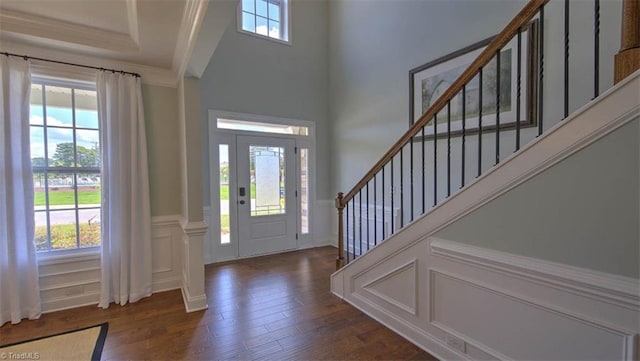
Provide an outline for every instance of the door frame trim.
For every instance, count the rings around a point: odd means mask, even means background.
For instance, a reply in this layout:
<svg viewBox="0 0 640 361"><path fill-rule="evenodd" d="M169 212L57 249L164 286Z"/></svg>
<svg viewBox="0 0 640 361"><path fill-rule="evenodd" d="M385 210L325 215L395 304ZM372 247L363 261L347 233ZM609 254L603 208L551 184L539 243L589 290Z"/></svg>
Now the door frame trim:
<svg viewBox="0 0 640 361"><path fill-rule="evenodd" d="M210 253L204 257L213 263L241 258L237 246L235 253L230 250L229 246L220 244L220 207L219 184L218 145L223 143L236 148L236 136L259 136L278 138L295 139L296 148L306 148L310 151L309 164L309 174L308 225L309 233L301 234L301 206L297 203L296 229L298 236L297 249L309 248L314 246L314 217L316 201L316 153L315 149L316 137L316 130L315 123L311 121L263 115L208 109L208 130L207 149L209 157L209 176L210 206L209 233L205 241L209 243L209 247L205 247ZM217 118L224 118L235 119L250 122L256 122L286 125L303 126L308 128L308 136L225 129L218 129L217 124ZM299 157L296 153L295 161L296 167L296 189L300 196L301 190L299 177L300 171ZM230 193L230 212L237 212L237 206L234 202L235 194ZM234 241L232 232L231 245L238 245L239 239ZM237 161L230 156L230 166ZM236 227L232 220L229 228ZM219 252L226 248L225 252ZM302 198L298 197L297 202ZM225 137L229 141L224 141Z"/></svg>

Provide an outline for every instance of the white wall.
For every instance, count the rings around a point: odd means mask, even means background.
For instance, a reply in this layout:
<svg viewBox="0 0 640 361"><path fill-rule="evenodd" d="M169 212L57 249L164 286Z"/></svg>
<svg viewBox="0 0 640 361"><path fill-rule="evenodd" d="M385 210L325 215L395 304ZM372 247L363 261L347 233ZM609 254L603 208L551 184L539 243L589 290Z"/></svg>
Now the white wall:
<svg viewBox="0 0 640 361"><path fill-rule="evenodd" d="M205 151L203 157L204 185L208 185L208 157L206 137L208 133L207 111L211 109L312 121L316 124L317 137L316 154L318 174L316 194L318 199L334 198L329 191L330 171L328 141L329 134L327 110L327 2L323 0L293 1L291 5L292 20L291 45L285 45L237 32L236 15L237 1L212 1L209 6L233 18L218 45L200 81L203 127L203 141ZM209 189L204 186L204 204L209 205Z"/></svg>

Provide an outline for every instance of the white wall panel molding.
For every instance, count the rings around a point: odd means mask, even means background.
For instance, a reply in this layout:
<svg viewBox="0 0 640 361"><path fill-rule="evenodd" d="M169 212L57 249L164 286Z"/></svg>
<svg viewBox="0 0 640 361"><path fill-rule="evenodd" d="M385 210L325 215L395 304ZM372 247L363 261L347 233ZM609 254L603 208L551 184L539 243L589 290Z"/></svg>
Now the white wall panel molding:
<svg viewBox="0 0 640 361"><path fill-rule="evenodd" d="M634 310L640 310L640 285L637 280L627 277L551 262L473 246L456 242L430 237L431 251L433 255L507 274L529 280L551 287L559 287L589 297L612 303Z"/></svg>
<svg viewBox="0 0 640 361"><path fill-rule="evenodd" d="M430 324L498 359L609 359L634 360L635 344L635 332L601 322L594 322L592 318L579 316L553 306L540 304L537 300L524 298L511 291L469 278L433 268L429 271L430 299ZM473 300L471 305L467 300Z"/></svg>
<svg viewBox="0 0 640 361"><path fill-rule="evenodd" d="M417 316L418 278L418 263L416 258L387 272L378 277L363 284L362 289L378 297L392 305L409 313L414 316ZM354 279L358 278L355 275Z"/></svg>
<svg viewBox="0 0 640 361"><path fill-rule="evenodd" d="M100 290L100 253L93 250L85 253L69 255L42 255L39 261L39 266L42 308L45 313L89 305L98 303ZM182 284L181 262L182 256L182 231L178 215L152 217L152 231L153 275L152 286L153 292L158 292L180 288Z"/></svg>
<svg viewBox="0 0 640 361"><path fill-rule="evenodd" d="M640 307L634 305L636 295L624 294L627 300L621 299L620 282L626 283L626 291L632 292L632 280L621 280L619 276L593 272L539 260L471 246L436 238L424 238L412 246L401 251L391 253L374 263L361 261L332 276L331 284L333 292L383 324L441 359L608 359L635 360L638 354L638 342ZM415 296L415 307L414 313L408 300Z"/></svg>

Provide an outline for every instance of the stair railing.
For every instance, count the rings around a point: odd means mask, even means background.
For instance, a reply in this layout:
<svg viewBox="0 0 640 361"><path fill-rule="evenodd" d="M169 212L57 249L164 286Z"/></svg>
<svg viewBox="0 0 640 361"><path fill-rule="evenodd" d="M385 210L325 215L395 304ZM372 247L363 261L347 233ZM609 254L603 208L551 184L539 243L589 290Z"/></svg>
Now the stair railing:
<svg viewBox="0 0 640 361"><path fill-rule="evenodd" d="M529 86L536 105L530 110L537 118L537 137L544 132L543 113L544 92L545 58L545 7L550 0L531 0L491 42L457 79L396 142L348 193L338 193L335 203L338 211L338 254L336 260L337 270L428 211L426 182L430 183L429 194L433 190L431 206L435 207L439 201L438 184L447 189L445 198L451 195L452 144L451 117L451 104L455 97L461 97L461 131L457 142L460 146L460 188L464 188L466 180L467 153L472 151L466 144L472 135L477 147L477 178L483 173L483 133L495 143L494 166L500 163L501 133L506 130L515 133L514 153L521 148L521 103L523 95L523 78L534 83ZM620 53L616 55L614 72L616 82L640 67L640 33L638 29L640 9L639 0L624 0L622 28L623 32ZM514 47L517 60L515 86L515 125L500 124L501 102L506 96L500 94L500 72L501 50L513 40L518 44ZM564 6L563 65L562 120L569 115L569 85L570 65L569 60L570 0L562 0ZM593 99L600 94L600 0L593 0ZM438 119L446 121L445 147L446 159L446 183L438 175ZM477 129L472 132L467 130L466 120L467 91L473 81L476 92ZM486 87L493 81L492 94L496 98L490 122L483 124L483 94L483 79ZM536 27L535 36L526 38L537 46L531 59L522 59L523 35L530 26ZM522 71L522 62L531 60L531 66L525 75ZM430 149L426 149L426 130L432 131ZM489 64L495 59L493 80L485 74L491 71ZM408 162L409 172L405 175L405 166ZM418 170L413 169L418 157Z"/></svg>

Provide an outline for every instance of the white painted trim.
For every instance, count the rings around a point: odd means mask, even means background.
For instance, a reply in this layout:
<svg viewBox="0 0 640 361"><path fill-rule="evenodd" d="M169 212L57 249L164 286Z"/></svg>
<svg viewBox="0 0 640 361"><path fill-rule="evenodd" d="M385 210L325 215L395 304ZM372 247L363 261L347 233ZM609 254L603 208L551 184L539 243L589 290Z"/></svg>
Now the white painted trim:
<svg viewBox="0 0 640 361"><path fill-rule="evenodd" d="M181 222L182 218L180 215L165 215L163 216L155 216L151 218L152 225L155 226L181 226Z"/></svg>
<svg viewBox="0 0 640 361"><path fill-rule="evenodd" d="M104 30L97 28L49 18L3 9L0 13L0 21L3 31L29 35L59 41L87 46L125 53L138 52L139 48L138 44L130 34L125 34L117 32Z"/></svg>
<svg viewBox="0 0 640 361"><path fill-rule="evenodd" d="M195 44L197 40L199 31L205 16L208 5L208 0L186 0L185 7L177 37L177 41L172 62L172 70L181 78L184 74L193 50Z"/></svg>
<svg viewBox="0 0 640 361"><path fill-rule="evenodd" d="M318 202L315 195L316 183L316 154L315 141L316 133L315 122L274 116L269 116L209 109L208 114L209 133L208 138L210 189L210 218L205 219L210 223L211 231L206 241L211 243L213 254L210 261L214 263L244 258L239 256L239 248L237 236L231 233L231 243L224 245L217 244L219 228L218 222L220 201L218 188L219 182L219 174L217 161L219 157L218 150L220 144L229 144L229 162L231 169L237 169L235 153L237 136L251 136L286 139L294 139L297 148L308 148L311 153L309 165L310 184L309 199L309 234L300 235L300 217L296 216L296 225L299 236L296 249L301 249L327 245L333 242L328 235L318 238L316 231L317 218L316 214ZM217 128L217 120L220 118L239 120L250 122L257 122L308 127L308 136L224 129ZM230 195L230 214L238 213L234 205L235 201L233 191ZM232 229L237 228L236 222L232 216L230 225ZM233 183L236 176L232 171L229 182ZM231 247L235 247L235 256L230 256ZM296 176L296 187L299 192L299 180ZM300 167L296 159L296 173ZM300 203L298 198L296 204Z"/></svg>
<svg viewBox="0 0 640 361"><path fill-rule="evenodd" d="M205 222L201 221L193 222L189 222L184 219L180 220L180 225L185 235L190 237L193 236L204 236L208 230L208 226Z"/></svg>
<svg viewBox="0 0 640 361"><path fill-rule="evenodd" d="M132 40L139 46L139 26L138 21L137 0L126 0L127 12L127 16L129 32Z"/></svg>
<svg viewBox="0 0 640 361"><path fill-rule="evenodd" d="M202 295L194 297L190 296L188 289L185 287L181 287L182 294L185 307L187 313L203 310L206 310L208 307L206 295Z"/></svg>
<svg viewBox="0 0 640 361"><path fill-rule="evenodd" d="M342 299L364 313L392 330L404 338L425 350L438 359L443 360L472 360L468 356L449 348L441 341L419 327L409 323L378 305L369 302L361 296L357 294L353 294L354 298L366 303L370 308L364 308L359 304L346 297Z"/></svg>
<svg viewBox="0 0 640 361"><path fill-rule="evenodd" d="M49 300L42 300L42 313L44 314L59 311L81 307L85 306L96 305L96 308L99 301L100 293L98 292L93 292L79 295L57 298Z"/></svg>
<svg viewBox="0 0 640 361"><path fill-rule="evenodd" d="M611 303L615 303L633 309L640 309L640 285L636 279L562 264L483 248L437 238L430 237L431 250L433 255L490 269L496 271L518 276L539 283L552 287L559 287L563 289L570 289L574 292L580 293L592 298L598 298Z"/></svg>
<svg viewBox="0 0 640 361"><path fill-rule="evenodd" d="M31 46L10 41L2 41L2 50L8 52L59 61L82 64L91 66L117 69L141 74L143 83L151 85L162 86L174 88L177 87L179 78L177 74L173 70L169 69L138 64L73 53L66 51L55 50L41 47ZM78 73L80 68L73 66L39 62L32 59L32 63L39 64L43 64L48 67L55 67L64 71ZM88 71L82 70L82 74Z"/></svg>
<svg viewBox="0 0 640 361"><path fill-rule="evenodd" d="M417 317L418 303L418 296L417 292L418 286L418 263L417 258L413 258L412 260L390 270L379 277L364 284L360 287L370 293L394 306L407 312ZM415 292L414 307L412 308L399 302L398 301L371 288L373 286L382 282L407 269L411 268L413 266L414 274L414 284L406 286L413 287ZM359 275L353 275L354 280Z"/></svg>
<svg viewBox="0 0 640 361"><path fill-rule="evenodd" d="M152 292L154 293L167 291L181 288L181 280L179 276L177 277L169 278L165 279L161 279L153 280L152 285Z"/></svg>

